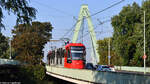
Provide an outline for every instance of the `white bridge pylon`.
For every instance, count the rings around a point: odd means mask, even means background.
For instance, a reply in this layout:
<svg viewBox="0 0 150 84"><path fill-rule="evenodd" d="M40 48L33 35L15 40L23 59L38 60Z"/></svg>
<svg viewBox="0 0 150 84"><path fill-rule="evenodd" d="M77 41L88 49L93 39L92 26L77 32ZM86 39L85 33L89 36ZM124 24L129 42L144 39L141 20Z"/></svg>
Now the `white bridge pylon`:
<svg viewBox="0 0 150 84"><path fill-rule="evenodd" d="M95 59L92 59L93 63L96 64L99 62L99 56L97 48L98 46L97 47L97 42L95 33L93 25L91 19L90 14L88 9L88 5L84 4L83 6L82 4L80 11L77 23L76 24L73 37L72 42L72 43L76 43L80 29L81 29L81 25L83 21L84 18L87 19L88 26L88 30L90 34L90 38L92 42L91 41L92 45L91 43L93 49L92 49L91 53L91 57Z"/></svg>

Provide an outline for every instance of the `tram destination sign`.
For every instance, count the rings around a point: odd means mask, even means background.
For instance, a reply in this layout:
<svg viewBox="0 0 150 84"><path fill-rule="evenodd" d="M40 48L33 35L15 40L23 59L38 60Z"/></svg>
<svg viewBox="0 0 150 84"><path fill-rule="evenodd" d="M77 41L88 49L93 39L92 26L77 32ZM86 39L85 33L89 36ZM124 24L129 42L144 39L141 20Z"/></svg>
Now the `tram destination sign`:
<svg viewBox="0 0 150 84"><path fill-rule="evenodd" d="M83 50L84 48L85 47L79 46L71 46L71 50Z"/></svg>

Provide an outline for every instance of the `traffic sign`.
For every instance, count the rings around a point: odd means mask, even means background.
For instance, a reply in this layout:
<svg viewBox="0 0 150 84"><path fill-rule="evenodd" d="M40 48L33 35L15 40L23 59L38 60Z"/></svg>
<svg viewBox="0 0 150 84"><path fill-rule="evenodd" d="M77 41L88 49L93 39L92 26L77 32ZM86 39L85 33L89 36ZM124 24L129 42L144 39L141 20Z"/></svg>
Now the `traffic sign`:
<svg viewBox="0 0 150 84"><path fill-rule="evenodd" d="M147 58L146 53L143 57L143 59L146 59Z"/></svg>

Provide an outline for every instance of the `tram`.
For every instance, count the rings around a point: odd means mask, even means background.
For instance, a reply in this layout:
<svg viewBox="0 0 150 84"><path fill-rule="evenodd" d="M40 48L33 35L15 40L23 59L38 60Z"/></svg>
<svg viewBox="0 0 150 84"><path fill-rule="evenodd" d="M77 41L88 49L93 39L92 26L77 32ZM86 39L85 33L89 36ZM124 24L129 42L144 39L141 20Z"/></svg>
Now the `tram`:
<svg viewBox="0 0 150 84"><path fill-rule="evenodd" d="M63 48L61 48L51 51L50 50L47 56L48 64L51 65L55 65L62 66L66 68L79 69L83 69L85 67L86 57L86 51L85 46L81 43L69 43Z"/></svg>

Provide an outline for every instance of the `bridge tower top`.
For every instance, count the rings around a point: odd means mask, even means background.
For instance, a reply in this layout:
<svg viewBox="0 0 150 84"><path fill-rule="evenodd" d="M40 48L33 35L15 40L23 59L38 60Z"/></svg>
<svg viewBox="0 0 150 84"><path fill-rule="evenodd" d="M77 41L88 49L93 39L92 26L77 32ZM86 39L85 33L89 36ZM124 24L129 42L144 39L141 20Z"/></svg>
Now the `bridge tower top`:
<svg viewBox="0 0 150 84"><path fill-rule="evenodd" d="M88 26L88 30L90 34L91 43L92 47L91 57L94 59L92 60L94 64L97 64L99 61L99 55L97 49L98 45L97 47L97 42L95 33L94 28L92 23L91 18L89 11L88 6L87 4L83 4L80 9L80 14L79 12L78 20L76 24L74 33L72 41L74 43L76 43L80 29L81 29L81 25L83 21L84 18L87 19Z"/></svg>

